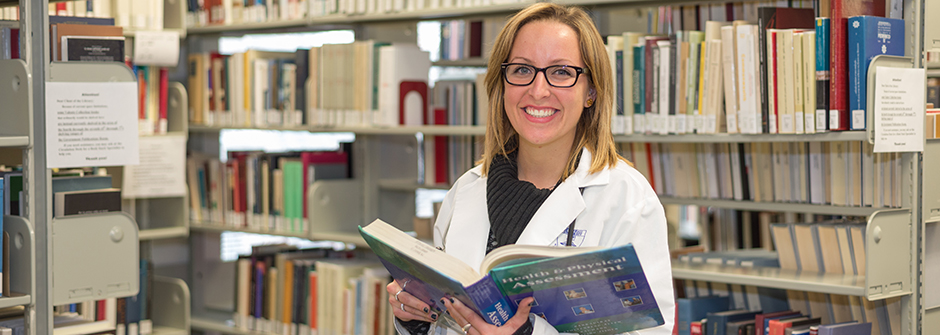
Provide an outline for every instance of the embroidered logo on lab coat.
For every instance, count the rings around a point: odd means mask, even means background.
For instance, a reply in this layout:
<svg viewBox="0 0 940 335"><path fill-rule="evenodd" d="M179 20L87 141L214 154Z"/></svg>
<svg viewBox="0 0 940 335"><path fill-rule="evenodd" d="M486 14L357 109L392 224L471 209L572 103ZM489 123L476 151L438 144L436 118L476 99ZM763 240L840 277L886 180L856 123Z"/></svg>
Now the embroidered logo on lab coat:
<svg viewBox="0 0 940 335"><path fill-rule="evenodd" d="M573 234L572 241L573 246L578 247L582 245L587 233L587 229L575 229ZM566 246L567 237L568 233L568 228L567 228L559 235L551 246Z"/></svg>

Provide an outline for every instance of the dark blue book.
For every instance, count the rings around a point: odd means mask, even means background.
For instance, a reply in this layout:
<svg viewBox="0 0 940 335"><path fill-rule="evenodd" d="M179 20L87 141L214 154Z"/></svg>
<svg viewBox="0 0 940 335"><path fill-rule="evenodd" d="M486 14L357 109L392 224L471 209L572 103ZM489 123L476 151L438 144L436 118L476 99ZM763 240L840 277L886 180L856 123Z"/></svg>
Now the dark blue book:
<svg viewBox="0 0 940 335"><path fill-rule="evenodd" d="M788 310L790 306L787 297L786 290L759 286L757 288L760 304L760 309L766 313L769 313Z"/></svg>
<svg viewBox="0 0 940 335"><path fill-rule="evenodd" d="M709 313L707 315L708 330L706 335L725 335L727 332L727 324L732 322L748 320L753 320L757 314L761 314L761 311L754 311L739 309L740 310L735 310L719 312Z"/></svg>
<svg viewBox="0 0 940 335"><path fill-rule="evenodd" d="M707 317L708 313L720 312L728 310L730 305L730 298L726 296L708 296L710 297L688 298L683 298L677 299L677 310L678 314L676 323L679 335L691 335L691 322L698 321Z"/></svg>
<svg viewBox="0 0 940 335"><path fill-rule="evenodd" d="M848 42L849 108L851 115L850 130L866 130L867 114L867 84L868 68L871 61L875 56L882 55L904 56L905 36L904 20L872 16L855 16L848 19Z"/></svg>
<svg viewBox="0 0 940 335"><path fill-rule="evenodd" d="M624 69L623 64L623 50L616 50L615 53L615 67L614 71L617 89L615 93L616 93L616 106L615 115L622 118L624 115L624 107L625 99L623 87L624 83L624 77L623 73ZM622 127L621 129L618 131L622 131Z"/></svg>
<svg viewBox="0 0 940 335"><path fill-rule="evenodd" d="M829 57L830 39L830 19L827 17L818 17L815 22L816 44L815 58L816 66L815 70L816 78L816 132L828 131L828 122L830 75L830 61Z"/></svg>
<svg viewBox="0 0 940 335"><path fill-rule="evenodd" d="M870 322L860 323L857 321L851 321L849 322L825 325L820 325L818 329L818 335L870 335L872 331L872 325Z"/></svg>

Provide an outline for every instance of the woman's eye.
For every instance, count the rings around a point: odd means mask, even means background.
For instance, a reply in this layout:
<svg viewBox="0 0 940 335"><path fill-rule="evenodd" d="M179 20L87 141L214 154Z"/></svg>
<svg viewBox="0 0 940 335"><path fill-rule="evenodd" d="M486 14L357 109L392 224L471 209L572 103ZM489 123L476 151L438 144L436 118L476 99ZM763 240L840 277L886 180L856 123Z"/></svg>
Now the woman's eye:
<svg viewBox="0 0 940 335"><path fill-rule="evenodd" d="M569 69L565 68L554 69L556 70L552 71L552 76L563 77L570 77L574 75L573 71Z"/></svg>

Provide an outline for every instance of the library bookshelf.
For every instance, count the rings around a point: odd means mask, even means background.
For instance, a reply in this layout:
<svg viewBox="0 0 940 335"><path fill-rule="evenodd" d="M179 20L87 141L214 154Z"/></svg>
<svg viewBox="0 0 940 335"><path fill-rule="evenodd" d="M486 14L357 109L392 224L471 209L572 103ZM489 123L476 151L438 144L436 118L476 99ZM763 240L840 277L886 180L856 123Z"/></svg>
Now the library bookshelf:
<svg viewBox="0 0 940 335"><path fill-rule="evenodd" d="M661 203L757 211L809 213L842 216L865 217L867 272L860 275L805 273L776 269L744 269L713 265L672 264L675 278L865 297L872 300L902 296L902 334L917 334L940 322L940 309L924 305L921 296L927 288L921 274L924 267L924 226L940 221L940 210L928 209L937 207L938 191L930 188L930 168L940 166L937 141L929 141L924 152L903 154L901 158L902 182L897 186L903 196L899 208L860 207L780 202L670 197L662 196ZM415 134L430 135L483 135L483 128L459 126L389 127L300 126L272 128L190 125L190 137L209 143L198 146L216 154L218 133L223 129L262 129L319 132L347 132L355 134L353 181L337 183L320 182L323 193L307 195L310 199L336 197L346 193L347 201L320 203L308 200L308 210L325 216L310 222L310 231L298 234L226 227L210 222L190 223L191 239L212 245L219 242L211 237L222 231L243 231L315 239L327 239L361 246L361 240L355 233L355 227L374 217L388 218L388 222L410 222L414 207L413 193L419 188L448 189L446 184L425 185L418 182ZM352 27L366 34L356 39L382 38L394 42L400 41L414 42L412 37L398 36L390 37L375 32L369 27L426 20L506 15L529 4L523 3L472 8L421 10L379 15L338 15L269 22L187 28L187 44L211 52L213 42L204 42L220 35L236 35L254 32L318 30L337 26ZM614 135L617 143L795 143L867 141L871 135L863 130L799 135L794 134ZM203 280L202 284L193 284L193 329L239 334L259 334L233 326L230 314L214 312L211 306L227 297L214 296L218 293ZM909 37L909 54L918 55L922 50L924 1L904 1ZM603 23L616 21L615 9L644 7L650 4L633 1L580 0L557 2L589 7L596 10ZM218 267L218 255L193 253L190 265L198 278L221 278L225 272L201 271ZM434 62L433 66L454 67L484 67L487 61L481 57L463 60ZM923 67L920 60L914 60L914 67ZM682 4L676 1L656 5Z"/></svg>

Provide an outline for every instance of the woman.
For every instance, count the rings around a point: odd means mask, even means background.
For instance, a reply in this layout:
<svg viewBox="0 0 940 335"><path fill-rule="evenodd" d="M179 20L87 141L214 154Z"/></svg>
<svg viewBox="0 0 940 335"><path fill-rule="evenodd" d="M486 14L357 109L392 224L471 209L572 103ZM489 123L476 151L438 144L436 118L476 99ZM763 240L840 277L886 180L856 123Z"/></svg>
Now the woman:
<svg viewBox="0 0 940 335"><path fill-rule="evenodd" d="M605 46L593 23L582 9L538 2L521 11L509 20L497 38L489 62L485 84L490 103L483 158L480 164L463 175L447 193L434 229L434 244L470 265L479 265L486 253L499 246L513 243L539 245L615 246L633 242L665 321L665 325L644 330L642 334L671 334L675 316L673 291L664 212L661 204L645 178L617 153L610 129L613 89L611 70ZM490 325L460 302L445 302L450 314L468 334L550 334L558 332L543 319L529 314L530 297L521 302L516 315L502 327ZM439 316L425 304L402 290L398 283L392 281L387 288L400 331L413 334L427 332L427 324Z"/></svg>

